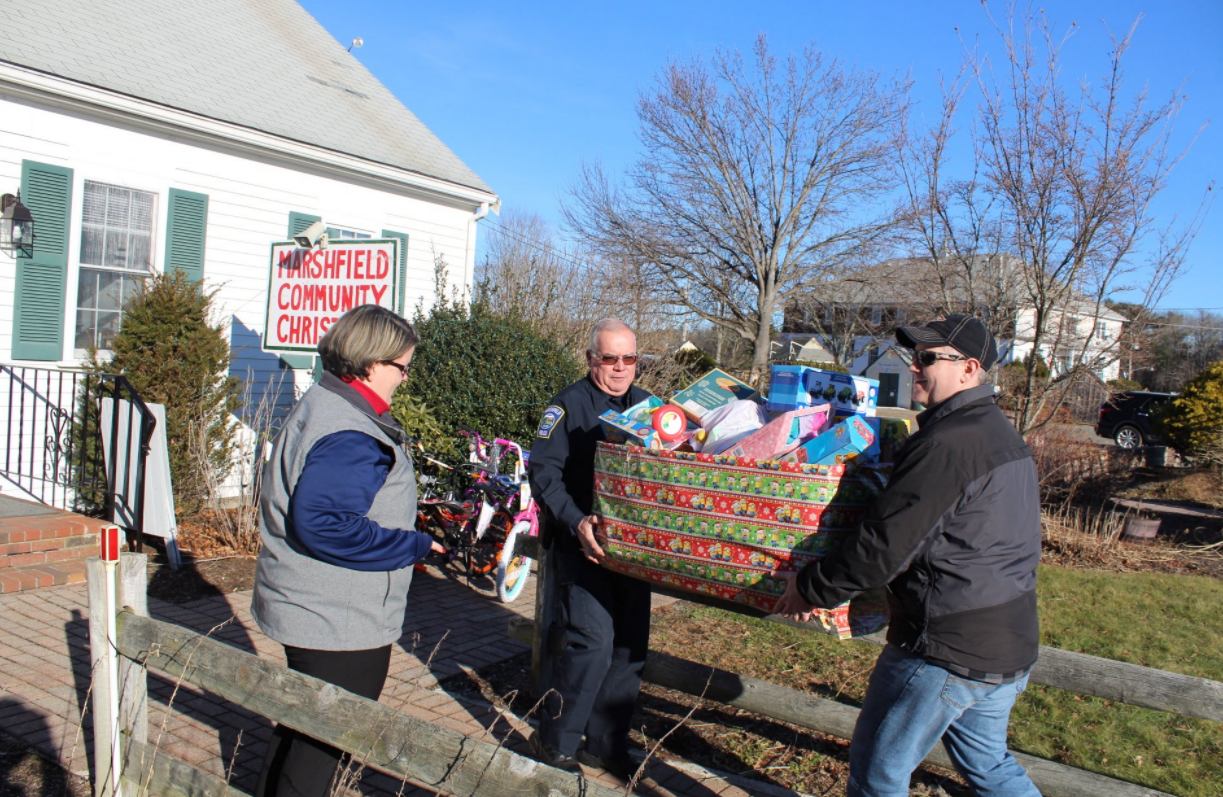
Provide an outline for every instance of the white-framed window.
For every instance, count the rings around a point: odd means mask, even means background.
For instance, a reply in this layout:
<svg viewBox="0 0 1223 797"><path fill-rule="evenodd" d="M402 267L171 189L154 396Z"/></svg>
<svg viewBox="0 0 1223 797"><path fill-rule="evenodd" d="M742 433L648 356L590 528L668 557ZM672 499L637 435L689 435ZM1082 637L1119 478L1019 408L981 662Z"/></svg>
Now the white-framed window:
<svg viewBox="0 0 1223 797"><path fill-rule="evenodd" d="M157 194L86 179L84 186L74 347L78 356L83 356L89 345L106 350L119 329L124 307L153 268L154 230Z"/></svg>
<svg viewBox="0 0 1223 797"><path fill-rule="evenodd" d="M332 227L336 234L333 236L334 240L353 239L369 239L373 236L369 233L350 229L337 227Z"/></svg>

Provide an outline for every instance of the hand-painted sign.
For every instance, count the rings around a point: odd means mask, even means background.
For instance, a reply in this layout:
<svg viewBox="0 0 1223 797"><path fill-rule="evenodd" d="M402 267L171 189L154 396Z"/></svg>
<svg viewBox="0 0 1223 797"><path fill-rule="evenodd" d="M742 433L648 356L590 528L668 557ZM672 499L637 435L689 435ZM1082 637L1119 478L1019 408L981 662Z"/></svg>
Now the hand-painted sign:
<svg viewBox="0 0 1223 797"><path fill-rule="evenodd" d="M331 324L353 307L366 304L375 304L394 310L398 275L399 241L395 239L359 239L332 242L325 250L301 249L291 242L273 243L272 248L263 350L281 352L315 352L319 340Z"/></svg>

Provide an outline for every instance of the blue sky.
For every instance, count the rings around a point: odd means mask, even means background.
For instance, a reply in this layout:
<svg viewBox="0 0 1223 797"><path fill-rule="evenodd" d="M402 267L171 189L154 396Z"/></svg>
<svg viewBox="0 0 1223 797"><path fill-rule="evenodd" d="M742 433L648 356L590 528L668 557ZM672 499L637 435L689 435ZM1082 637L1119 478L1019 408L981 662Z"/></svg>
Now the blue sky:
<svg viewBox="0 0 1223 797"><path fill-rule="evenodd" d="M398 0L299 0L341 43L361 36L365 45L353 52L380 80L501 196L505 206L559 221L559 207L583 160L599 160L614 174L632 162L637 150L635 100L669 59L687 60L722 47L749 50L757 32L767 33L774 54L796 51L809 42L852 64L888 74L911 74L919 112L937 113L938 74L954 75L963 55L960 36L993 48L997 43L981 0L847 2L840 0L706 2L532 3L427 3ZM1146 86L1160 98L1183 83L1187 99L1174 140L1179 148L1194 143L1153 212L1158 220L1194 214L1210 181L1220 180L1213 193L1223 191L1223 4L1213 0L1050 0L1045 6L1058 31L1077 23L1078 31L1067 47L1066 75L1097 80L1104 73L1110 48L1106 25L1120 34L1143 15L1126 64L1128 86ZM1218 202L1189 253L1189 272L1174 285L1161 306L1168 308L1223 308L1223 204ZM994 0L987 6L998 19L1006 13L1003 4Z"/></svg>

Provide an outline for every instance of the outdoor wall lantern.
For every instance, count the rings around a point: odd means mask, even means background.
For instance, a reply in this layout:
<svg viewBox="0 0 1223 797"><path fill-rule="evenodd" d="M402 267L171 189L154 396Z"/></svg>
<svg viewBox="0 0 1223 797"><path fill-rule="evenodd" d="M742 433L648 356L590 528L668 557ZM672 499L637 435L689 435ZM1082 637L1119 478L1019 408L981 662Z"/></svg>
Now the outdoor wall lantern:
<svg viewBox="0 0 1223 797"><path fill-rule="evenodd" d="M16 195L4 194L0 199L0 250L11 252L32 247L33 241L34 220L28 208L20 202L20 191Z"/></svg>

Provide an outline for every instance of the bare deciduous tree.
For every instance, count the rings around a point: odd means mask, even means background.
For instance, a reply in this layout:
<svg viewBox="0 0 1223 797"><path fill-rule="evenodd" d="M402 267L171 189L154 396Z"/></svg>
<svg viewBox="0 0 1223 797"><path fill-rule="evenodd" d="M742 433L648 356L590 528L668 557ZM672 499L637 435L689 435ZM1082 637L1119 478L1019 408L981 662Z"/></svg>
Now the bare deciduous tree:
<svg viewBox="0 0 1223 797"><path fill-rule="evenodd" d="M1011 7L1006 20L994 22L1002 56L992 60L966 50L966 66L958 78L945 87L942 111L935 123L909 140L900 157L916 250L947 286L958 286L948 307L987 315L996 332L1012 332L1018 344L1040 354L1054 369L1046 379L1037 358L1031 357L1016 395L1016 425L1025 432L1047 422L1075 385L1092 380L1130 344L1099 346L1116 331L1106 302L1128 291L1140 298L1129 305L1138 314L1125 329L1143 329L1148 314L1183 268L1187 248L1201 226L1209 201L1204 201L1189 220L1155 221L1151 202L1166 188L1168 175L1183 155L1172 148L1174 124L1184 101L1178 90L1162 101L1152 101L1145 89L1127 93L1121 64L1135 30L1115 38L1104 79L1067 86L1061 54L1076 26L1059 39L1044 15ZM978 100L971 117L973 172L960 180L948 176L955 120L970 89Z"/></svg>
<svg viewBox="0 0 1223 797"><path fill-rule="evenodd" d="M736 52L718 51L711 60L669 64L636 106L643 154L618 185L598 166L585 166L573 191L573 203L565 209L568 224L589 246L610 262L638 264L651 287L695 315L752 344L754 377L767 365L774 317L790 298L815 289L845 268L859 248L880 238L888 228L886 214L874 212L893 183L890 163L907 105L907 83L845 66L811 47L778 63L761 35L748 62Z"/></svg>
<svg viewBox="0 0 1223 797"><path fill-rule="evenodd" d="M577 254L559 245L549 224L537 214L506 210L496 223L487 224L488 244L484 260L476 274L476 298L486 304L496 314L527 322L539 328L541 332L572 350L585 349L583 328L589 328L591 320L586 315L598 312L590 271Z"/></svg>
<svg viewBox="0 0 1223 797"><path fill-rule="evenodd" d="M639 347L643 352L658 353L668 351L683 342L677 339L683 318L650 288L648 276L638 264L610 263L596 252L560 245L550 225L537 214L508 211L486 228L489 240L485 258L477 272L476 299L485 303L493 313L526 322L580 357L588 346L590 330L598 320L608 317L620 318L638 331Z"/></svg>

